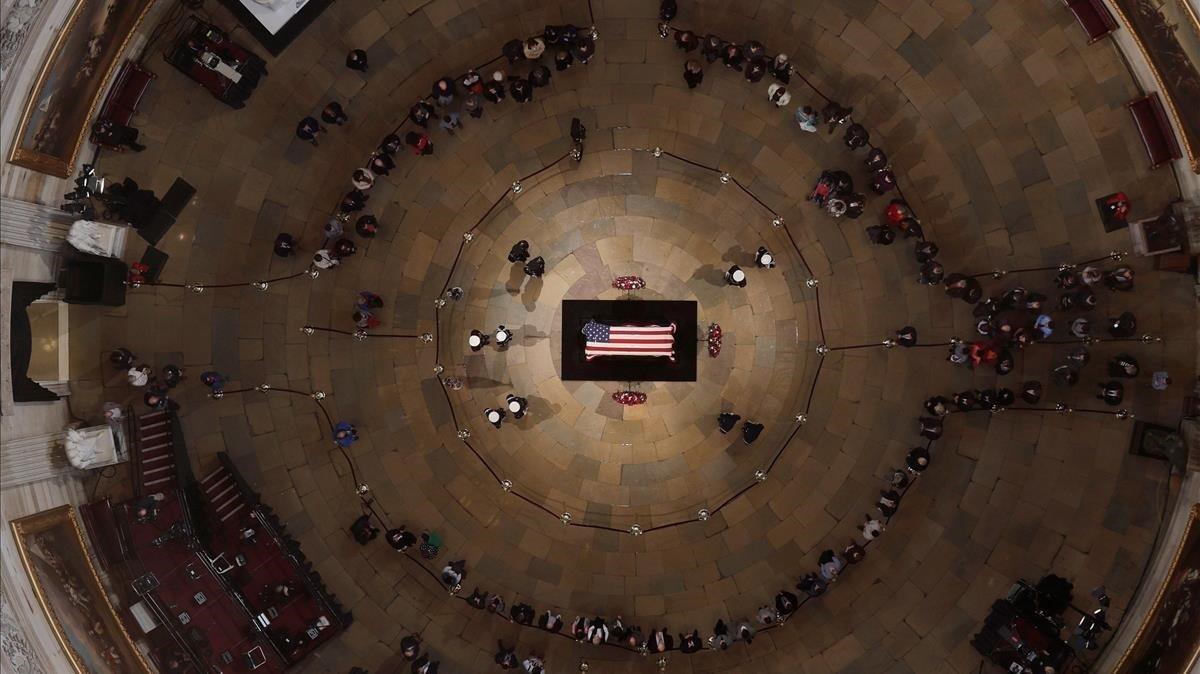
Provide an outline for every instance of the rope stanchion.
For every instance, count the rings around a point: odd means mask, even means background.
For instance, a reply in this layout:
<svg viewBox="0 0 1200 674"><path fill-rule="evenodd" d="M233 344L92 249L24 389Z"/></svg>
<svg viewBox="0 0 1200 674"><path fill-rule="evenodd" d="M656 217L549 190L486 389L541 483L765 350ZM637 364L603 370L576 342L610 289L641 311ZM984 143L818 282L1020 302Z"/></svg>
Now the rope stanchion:
<svg viewBox="0 0 1200 674"><path fill-rule="evenodd" d="M250 288L265 292L269 289L270 284L288 281L303 276L308 276L315 279L319 276L319 271L311 267L306 270L283 276L275 277L256 281L207 284L201 283L184 283L153 281L125 281L125 285L132 289L144 287L161 287L185 289L197 294L209 289Z"/></svg>
<svg viewBox="0 0 1200 674"><path fill-rule="evenodd" d="M426 338L427 333L419 335L413 334L377 333L369 332L365 330L360 330L352 331L323 326L305 325L300 329L304 334L311 335L317 332L323 332L351 336L361 341L370 338L418 339L424 342L428 342L432 337Z"/></svg>
<svg viewBox="0 0 1200 674"><path fill-rule="evenodd" d="M1114 251L1104 256L1074 263L1065 263L1054 266L1048 266L1021 268L1010 270L995 269L991 271L965 275L971 278L984 278L989 277L997 280L1007 275L1034 272L1055 271L1068 271L1079 267L1106 261L1119 261L1129 254L1123 251Z"/></svg>
<svg viewBox="0 0 1200 674"><path fill-rule="evenodd" d="M322 391L313 391L309 392L281 387L275 387L265 383L250 388L230 389L212 392L209 396L214 399L220 399L227 395L254 392L266 394L272 392L278 392L310 398L323 415L332 438L334 434L334 424L331 416L322 401L328 396ZM344 447L335 441L334 445L345 461L350 473L351 478L355 486L355 494L359 497L362 506L368 509L384 527L388 527L386 520L376 512L373 506L373 500L365 497L370 491L370 487L360 480L355 463Z"/></svg>

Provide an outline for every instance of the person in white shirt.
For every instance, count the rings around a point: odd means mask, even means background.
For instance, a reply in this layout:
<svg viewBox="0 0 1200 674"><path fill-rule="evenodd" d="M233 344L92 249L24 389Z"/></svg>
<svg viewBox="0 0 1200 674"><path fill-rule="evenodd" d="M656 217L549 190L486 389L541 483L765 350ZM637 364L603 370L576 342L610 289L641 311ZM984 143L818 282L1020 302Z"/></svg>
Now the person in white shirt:
<svg viewBox="0 0 1200 674"><path fill-rule="evenodd" d="M496 428L500 429L506 414L504 410L492 408L486 408L484 411L485 419Z"/></svg>
<svg viewBox="0 0 1200 674"><path fill-rule="evenodd" d="M375 180L375 176L373 172L366 168L359 168L354 171L352 175L352 183L355 188L361 191L365 191L369 190L373 187Z"/></svg>
<svg viewBox="0 0 1200 674"><path fill-rule="evenodd" d="M607 642L609 637L609 629L603 618L597 617L590 622L586 632L586 637L592 644L597 645Z"/></svg>
<svg viewBox="0 0 1200 674"><path fill-rule="evenodd" d="M142 387L146 386L149 380L151 369L149 366L144 365L129 369L127 374L130 384L135 387Z"/></svg>
<svg viewBox="0 0 1200 674"><path fill-rule="evenodd" d="M545 44L541 37L530 37L523 45L523 53L526 59L531 60L536 60L540 58L545 51Z"/></svg>
<svg viewBox="0 0 1200 674"><path fill-rule="evenodd" d="M519 397L512 393L507 395L506 402L508 410L513 414L514 418L518 419L522 418L525 414L528 406L528 402L526 398Z"/></svg>
<svg viewBox="0 0 1200 674"><path fill-rule="evenodd" d="M522 666L526 674L542 674L544 671L544 663L541 657L540 657L535 654L532 654L522 662Z"/></svg>
<svg viewBox="0 0 1200 674"><path fill-rule="evenodd" d="M858 527L862 531L865 541L871 541L880 536L886 529L885 525L882 522L867 515L864 524Z"/></svg>
<svg viewBox="0 0 1200 674"><path fill-rule="evenodd" d="M774 83L768 86L768 100L775 106L780 108L785 107L790 103L791 96L784 85L778 83Z"/></svg>
<svg viewBox="0 0 1200 674"><path fill-rule="evenodd" d="M329 269L339 264L338 259L332 256L330 249L321 249L314 254L313 263L314 266L319 269Z"/></svg>

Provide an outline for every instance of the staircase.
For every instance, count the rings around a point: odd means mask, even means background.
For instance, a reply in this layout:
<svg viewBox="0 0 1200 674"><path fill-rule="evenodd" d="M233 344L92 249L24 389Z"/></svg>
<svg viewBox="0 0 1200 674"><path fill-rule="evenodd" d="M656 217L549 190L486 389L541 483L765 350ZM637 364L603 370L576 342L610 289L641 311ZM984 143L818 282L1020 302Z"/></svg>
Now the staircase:
<svg viewBox="0 0 1200 674"><path fill-rule="evenodd" d="M141 493L154 493L174 489L178 486L175 461L175 450L172 438L171 412L159 411L137 417L137 440L140 450L138 458L137 475Z"/></svg>
<svg viewBox="0 0 1200 674"><path fill-rule="evenodd" d="M201 486L212 508L212 512L220 522L225 522L244 509L247 505L237 484L229 470L222 463L211 473L201 480Z"/></svg>

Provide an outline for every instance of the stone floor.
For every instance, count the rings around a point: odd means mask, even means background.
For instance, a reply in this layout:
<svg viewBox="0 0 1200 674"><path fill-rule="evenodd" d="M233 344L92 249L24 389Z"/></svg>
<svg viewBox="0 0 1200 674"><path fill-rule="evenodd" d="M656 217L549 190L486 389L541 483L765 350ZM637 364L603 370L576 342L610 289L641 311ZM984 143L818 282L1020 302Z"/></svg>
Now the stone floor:
<svg viewBox="0 0 1200 674"><path fill-rule="evenodd" d="M120 310L72 312L72 338L96 347L73 363L76 411L133 395L103 363L103 350L123 344L150 361L225 372L238 384L325 391L331 415L357 424L362 437L350 453L390 522L442 532L448 558L468 560L467 588L477 586L565 614L624 615L628 624L708 629L716 619L746 616L813 566L821 549L844 546L889 471L915 441L922 398L995 381L945 363L941 349L855 351L826 355L809 418L766 481L707 521L640 536L569 527L505 492L460 441L433 368L439 362L467 384L449 397L482 456L546 509L620 528L674 521L719 502L744 485L794 428L814 375L822 326L829 345L874 342L909 323L931 340L971 334L970 311L915 281L917 266L907 246L871 247L861 230L887 201L876 197L860 221L831 221L803 200L822 167L845 168L864 180L860 162L834 135L804 134L754 86L716 65L695 92L680 80L682 55L657 37L651 0L594 0L599 52L590 65L559 73L531 104L492 106L453 138L435 133L435 155L403 161L370 192L382 234L337 270L256 290L139 289ZM1110 43L1090 45L1057 2L854 0L810 2L687 0L676 25L784 47L815 86L851 105L897 164L900 181L950 268L974 272L1086 259L1129 246L1126 232L1104 234L1090 202L1119 188L1133 197L1136 218L1152 213L1177 192L1169 171L1150 172L1123 104L1137 90ZM1111 418L1015 413L956 417L936 446L935 462L865 561L785 626L722 654L671 655L668 672L974 672L980 663L967 642L993 602L1016 579L1055 571L1084 591L1105 581L1118 611L1129 601L1153 537L1165 479L1165 465L1126 454L1131 426ZM281 261L269 252L277 232L292 232L309 254L354 169L439 76L491 58L504 41L561 22L590 23L582 1L341 0L278 59L246 110L230 111L164 64L136 123L148 139L145 153L104 156L102 173L132 177L162 193L180 175L198 188L197 197L161 246L171 257L163 279L203 283L264 278L302 270L308 255ZM653 660L524 630L465 606L381 542L359 548L344 528L358 512L351 478L311 400L274 393L207 398L193 380L182 388L183 422L198 473L227 451L303 544L327 584L355 614L356 625L298 669L308 672L401 671L394 655L401 635L420 630L446 671L489 672L497 637L548 654L549 672L574 672L581 657L597 672L654 672ZM702 324L718 321L727 333L720 358L701 357L697 383L646 384L647 406L622 409L608 399L615 385L558 380L560 299L619 297L607 284L619 274L642 274L650 284L638 297L696 300ZM1143 329L1168 341L1133 347L1145 371L1167 368L1181 384L1194 374L1188 341L1196 326L1187 281L1137 260L1137 292L1101 295L1100 316L1134 308ZM467 295L435 315L434 306L466 232L513 182L562 156L572 115L590 126L584 161L559 163L486 218L450 277ZM387 332L439 332L441 345L301 333L304 324L349 328L354 292L365 288L383 295ZM821 283L821 316L800 264L762 206L705 171L637 150L658 146L730 172L784 218ZM296 121L333 98L344 103L352 120L313 147L293 139ZM1156 394L1143 376L1127 395L1138 417L1175 423L1183 387ZM511 391L531 399L530 416L496 431L480 422L480 411ZM712 418L728 408L766 423L764 436L750 448L718 433ZM518 238L528 238L550 267L545 279L527 282L503 257ZM751 270L746 290L724 287L719 275L732 262L748 267L759 244L779 254L776 270ZM517 329L517 344L505 351L468 351L464 334L501 323ZM1045 376L1061 352L1045 345L1028 350L1004 385ZM1047 399L1087 407L1102 367L1094 364L1075 389L1049 389ZM985 282L990 293L1020 284L1053 291L1048 273ZM373 67L366 77L341 66L348 47L366 48ZM796 81L792 103L822 102ZM1098 345L1092 358L1105 360L1117 345Z"/></svg>

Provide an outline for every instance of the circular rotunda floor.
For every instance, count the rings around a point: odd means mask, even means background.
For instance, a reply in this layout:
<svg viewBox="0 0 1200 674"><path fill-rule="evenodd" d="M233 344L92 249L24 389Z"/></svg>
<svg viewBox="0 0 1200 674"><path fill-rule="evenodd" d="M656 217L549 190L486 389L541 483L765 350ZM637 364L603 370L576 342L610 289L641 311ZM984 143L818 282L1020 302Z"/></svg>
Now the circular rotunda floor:
<svg viewBox="0 0 1200 674"><path fill-rule="evenodd" d="M685 520L740 491L797 428L818 363L816 344L876 342L906 324L933 341L970 333L970 310L917 282L910 246L873 247L861 232L888 199L874 196L860 221L831 221L803 200L822 168L845 168L862 179L861 154L848 153L837 134L804 134L754 86L717 64L690 93L680 77L683 56L655 34L657 2L596 0L597 56L555 77L531 104L492 106L453 137L434 132L435 154L406 158L369 193L381 234L340 268L259 291L138 290L122 310L72 318L82 338L181 362L194 372L213 364L239 384L326 391L329 412L358 426L355 465L390 522L443 533L446 559L468 560L467 590L476 586L565 615L622 615L627 624L707 631L716 620L746 617L812 568L821 550L845 547L893 467L918 440L915 423L925 396L994 384L995 376L953 368L939 349L849 351L826 355L807 418L766 479L707 520L641 535L570 526L505 491L455 433L466 425L479 455L544 509L619 529ZM1177 191L1169 173L1148 171L1123 104L1137 89L1111 46L1087 45L1067 12L1046 3L904 0L803 2L688 0L675 24L784 48L812 83L850 105L895 162L899 179L950 270L978 271L1080 260L1127 247L1125 233L1103 234L1090 201L1121 188L1139 204L1160 204ZM1161 464L1127 454L1129 425L1108 418L1014 414L959 416L936 445L934 462L864 561L783 627L721 654L671 655L668 672L974 672L979 660L967 643L991 604L1016 579L1055 571L1085 588L1105 581L1118 609L1128 602L1153 538L1165 472ZM290 274L307 261L272 258L269 244L281 230L296 234L309 254L354 169L438 77L490 59L506 40L558 23L589 24L584 1L344 0L334 5L279 59L245 111L230 111L164 66L137 121L150 149L102 159L102 172L163 190L180 175L199 191L162 247L171 256L164 279L202 282ZM549 671L636 672L654 671L654 658L584 646L506 623L455 600L381 541L359 548L345 530L360 510L351 478L310 399L253 394L209 400L194 385L181 396L189 450L199 474L227 451L286 523L333 592L355 615L354 626L298 669L305 672L396 671L399 637L420 630L447 672L489 672L496 639L548 654ZM561 380L561 300L622 298L610 280L626 273L648 280L638 298L695 300L701 325L722 324L725 350L713 360L700 348L697 382L643 384L647 405L625 409L610 400L617 383ZM1101 312L1134 308L1147 333L1186 334L1195 327L1186 285L1138 261L1138 292L1103 295ZM357 290L382 294L386 332L437 333L439 344L302 333L304 324L348 328ZM643 151L656 147L729 172L784 218L820 285L821 315L801 264L763 207L710 172ZM463 235L513 182L566 153L573 115L590 127L584 161L559 163L501 202L455 261ZM317 148L293 139L294 123L334 98L346 105L351 123L330 129ZM78 400L111 400L127 393L97 362L79 363ZM523 237L549 264L545 278L531 282L504 259L510 244ZM493 430L480 414L511 391L530 399L530 415ZM753 446L717 431L714 417L728 409L767 425ZM1139 351L1155 367L1189 371L1187 341L1169 341ZM1044 378L1057 354L1049 347L1029 350L1005 384ZM1140 380L1127 399L1139 417L1178 406L1179 394L1156 395ZM466 332L516 327L513 347L470 352ZM1098 370L1074 389L1051 389L1047 397L1086 406ZM365 77L341 66L348 47L366 48L373 66ZM750 272L746 289L723 286L721 272L735 262ZM764 244L780 257L775 270L753 270L753 252ZM448 278L467 295L435 312L434 304ZM438 363L466 387L444 393L433 369ZM796 81L792 103L822 103Z"/></svg>

